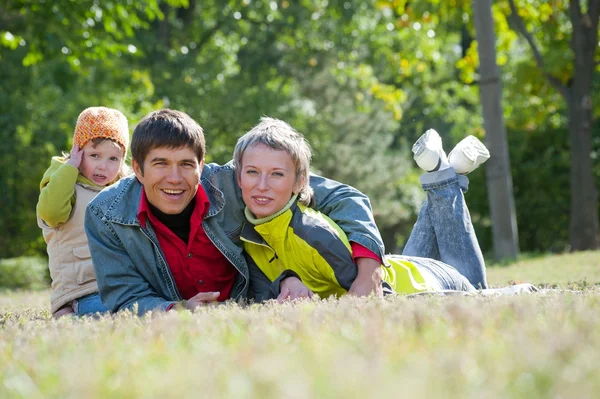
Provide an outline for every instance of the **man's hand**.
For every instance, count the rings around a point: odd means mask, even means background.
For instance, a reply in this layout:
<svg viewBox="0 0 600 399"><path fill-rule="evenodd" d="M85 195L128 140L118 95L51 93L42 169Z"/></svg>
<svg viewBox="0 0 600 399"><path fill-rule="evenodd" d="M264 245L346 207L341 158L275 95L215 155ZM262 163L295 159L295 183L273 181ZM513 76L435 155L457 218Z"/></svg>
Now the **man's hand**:
<svg viewBox="0 0 600 399"><path fill-rule="evenodd" d="M80 149L78 145L74 144L71 150L69 159L65 162L77 168L79 168L80 165L82 161L83 154L84 152L82 148Z"/></svg>
<svg viewBox="0 0 600 399"><path fill-rule="evenodd" d="M280 293L276 300L280 303L282 303L288 300L292 300L300 298L313 298L313 293L299 278L291 276L284 279L280 284Z"/></svg>
<svg viewBox="0 0 600 399"><path fill-rule="evenodd" d="M193 310L198 307L207 305L208 304L216 302L221 292L200 292L193 297L186 301L185 302L185 308L189 310Z"/></svg>
<svg viewBox="0 0 600 399"><path fill-rule="evenodd" d="M383 297L382 280L383 274L380 263L376 260L369 258L357 258L358 272L357 277L351 286L347 294L358 296L367 296L372 293L379 298Z"/></svg>

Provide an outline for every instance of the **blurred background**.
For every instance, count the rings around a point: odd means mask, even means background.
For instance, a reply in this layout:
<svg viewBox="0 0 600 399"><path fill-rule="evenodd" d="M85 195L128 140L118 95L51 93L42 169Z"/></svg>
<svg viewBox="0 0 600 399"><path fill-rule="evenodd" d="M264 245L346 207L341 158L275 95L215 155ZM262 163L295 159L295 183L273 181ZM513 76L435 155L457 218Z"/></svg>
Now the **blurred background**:
<svg viewBox="0 0 600 399"><path fill-rule="evenodd" d="M447 153L464 136L473 134L489 145L493 159L472 174L467 199L483 252L494 258L515 257L520 252L560 252L598 247L598 203L596 191L600 170L596 161L600 135L598 94L600 90L598 42L598 1L524 0L427 0L412 1L390 0L217 0L117 0L5 0L0 3L0 188L0 259L45 255L45 246L35 216L39 182L52 157L70 149L77 115L86 107L100 105L119 109L128 117L131 131L142 116L163 106L183 110L199 122L207 135L207 162L228 162L237 138L258 122L262 114L284 119L307 137L314 151L313 171L356 187L369 196L389 253L401 251L424 197L418 181L420 172L412 159L411 145L427 128L435 128L442 136ZM508 220L508 229L493 230Z"/></svg>

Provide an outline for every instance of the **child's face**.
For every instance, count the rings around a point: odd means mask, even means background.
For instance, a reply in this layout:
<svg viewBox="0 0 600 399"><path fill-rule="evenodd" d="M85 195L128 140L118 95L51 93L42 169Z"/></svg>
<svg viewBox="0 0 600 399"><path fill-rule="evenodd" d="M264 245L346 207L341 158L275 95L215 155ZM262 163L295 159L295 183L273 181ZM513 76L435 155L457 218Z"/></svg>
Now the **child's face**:
<svg viewBox="0 0 600 399"><path fill-rule="evenodd" d="M83 148L83 154L82 161L79 167L80 172L84 177L98 185L103 186L109 185L116 179L124 159L124 153L121 147L115 142L111 140L105 140L99 144L95 144L90 140Z"/></svg>
<svg viewBox="0 0 600 399"><path fill-rule="evenodd" d="M239 180L239 184L242 190L243 199L246 205L257 218L262 218L276 213L286 205L297 188L296 179L296 168L290 155L286 151L276 150L262 144L247 148L244 152L241 164L241 170Z"/></svg>

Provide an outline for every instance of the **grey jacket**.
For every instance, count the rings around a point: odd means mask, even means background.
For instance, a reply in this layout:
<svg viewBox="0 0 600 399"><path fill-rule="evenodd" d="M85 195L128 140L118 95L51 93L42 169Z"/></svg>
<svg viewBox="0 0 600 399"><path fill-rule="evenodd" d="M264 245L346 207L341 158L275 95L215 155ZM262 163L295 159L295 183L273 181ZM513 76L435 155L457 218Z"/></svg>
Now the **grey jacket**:
<svg viewBox="0 0 600 399"><path fill-rule="evenodd" d="M151 224L142 227L137 218L142 186L133 174L104 190L91 201L86 210L85 227L102 301L107 308L113 311L125 309L135 310L139 315L158 308L164 310L170 305L182 299ZM241 192L236 180L232 162L225 165L209 164L204 166L201 177L201 183L210 201L209 210L203 222L203 227L208 237L239 272L230 297L235 300L252 298L269 290L271 283L262 273L252 273L252 282L246 260L242 252L243 245L240 239L240 233L246 220ZM368 197L351 187L322 177L311 175L310 184L314 190L315 208L331 217L347 234L349 239L382 256L384 252L383 242L374 222Z"/></svg>

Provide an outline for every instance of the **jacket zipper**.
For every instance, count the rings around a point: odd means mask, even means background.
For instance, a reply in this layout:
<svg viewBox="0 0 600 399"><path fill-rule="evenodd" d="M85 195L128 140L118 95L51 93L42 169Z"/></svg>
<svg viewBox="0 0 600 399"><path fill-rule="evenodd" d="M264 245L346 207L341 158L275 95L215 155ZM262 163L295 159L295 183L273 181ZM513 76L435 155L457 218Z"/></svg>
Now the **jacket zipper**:
<svg viewBox="0 0 600 399"><path fill-rule="evenodd" d="M272 263L274 260L279 259L279 258L276 252L272 247L267 244L261 243L255 241L249 240L241 236L240 237L240 238L242 241L261 246L270 249L273 254L273 256L269 261L269 263Z"/></svg>

